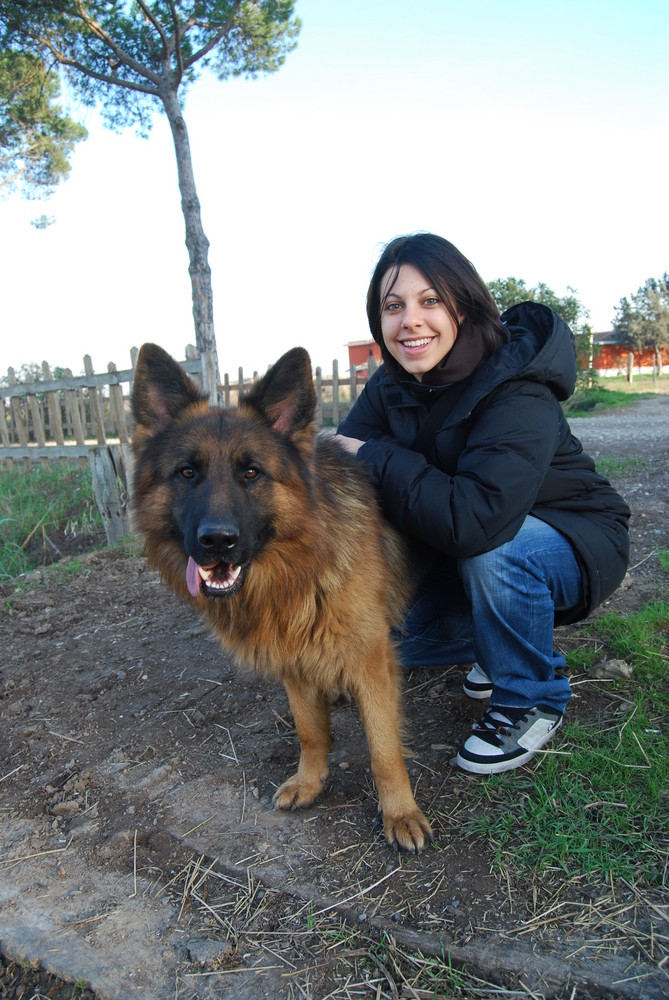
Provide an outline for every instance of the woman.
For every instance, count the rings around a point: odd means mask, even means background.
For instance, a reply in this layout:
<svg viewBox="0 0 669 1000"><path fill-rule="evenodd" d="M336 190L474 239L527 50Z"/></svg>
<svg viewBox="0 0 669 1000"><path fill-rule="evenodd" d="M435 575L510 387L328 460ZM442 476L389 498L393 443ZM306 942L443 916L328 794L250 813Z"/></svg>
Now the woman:
<svg viewBox="0 0 669 1000"><path fill-rule="evenodd" d="M434 234L398 237L386 246L375 268L368 291L367 310L371 332L381 348L384 364L371 378L337 433L344 447L364 461L377 488L386 516L408 535L439 552L439 559L412 602L399 641L399 655L406 666L475 662L463 685L470 698L490 698L490 707L456 755L459 767L476 774L496 773L522 765L552 738L562 721L570 694L563 655L553 647L553 624L579 621L611 594L622 580L627 567L629 509L572 435L560 405L574 391L576 370L573 335L559 316L545 306L527 301L500 314L474 266L450 243Z"/></svg>

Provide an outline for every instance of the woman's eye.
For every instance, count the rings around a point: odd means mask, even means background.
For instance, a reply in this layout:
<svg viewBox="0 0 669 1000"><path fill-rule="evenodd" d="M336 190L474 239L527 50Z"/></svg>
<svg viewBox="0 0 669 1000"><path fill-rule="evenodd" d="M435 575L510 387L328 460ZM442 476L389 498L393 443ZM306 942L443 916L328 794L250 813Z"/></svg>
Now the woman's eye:
<svg viewBox="0 0 669 1000"><path fill-rule="evenodd" d="M392 312L397 311L400 307L400 303L396 302L387 303L385 307L386 311Z"/></svg>
<svg viewBox="0 0 669 1000"><path fill-rule="evenodd" d="M438 297L434 296L430 296L424 300L424 304L427 305L433 305L438 304L440 303L440 299Z"/></svg>

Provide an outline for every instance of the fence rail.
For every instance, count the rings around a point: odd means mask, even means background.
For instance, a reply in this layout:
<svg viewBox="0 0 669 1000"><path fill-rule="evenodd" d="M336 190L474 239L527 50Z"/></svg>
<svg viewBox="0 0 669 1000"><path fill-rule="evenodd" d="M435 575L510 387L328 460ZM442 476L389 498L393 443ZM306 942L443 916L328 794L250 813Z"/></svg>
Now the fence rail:
<svg viewBox="0 0 669 1000"><path fill-rule="evenodd" d="M29 383L19 381L14 370L9 368L5 386L0 384L0 467L11 469L16 462L30 469L34 464L73 459L91 468L96 496L109 541L114 541L131 532L127 512L127 498L132 466L130 443L133 428L130 401L138 351L133 347L130 368L119 370L113 362L108 365L106 373L95 373L90 355L84 358L84 375L74 377L68 369L56 380L45 362L42 367L42 380ZM332 376L324 377L320 368L315 369L316 419L319 427L325 424L336 425L349 409L366 379L367 371L353 371L341 380L336 359L332 364ZM258 376L257 371L248 379L240 367L235 381L227 373L218 389L221 404L226 407L237 405L240 395ZM192 348L187 348L182 368L202 385L203 361Z"/></svg>
<svg viewBox="0 0 669 1000"><path fill-rule="evenodd" d="M54 380L48 365L42 365L42 380L29 383L19 382L13 369L8 369L7 384L0 387L0 460L11 467L14 461L21 461L28 466L35 461L44 464L54 460L75 458L86 464L91 447L105 445L109 442L127 445L130 441L131 425L129 398L134 375L137 351L131 351L132 368L118 370L114 363L109 363L107 373L95 373L90 355L84 358L85 375L75 376L67 369L60 378ZM200 358L189 358L181 364L189 374L197 375L201 372Z"/></svg>
<svg viewBox="0 0 669 1000"><path fill-rule="evenodd" d="M0 386L0 460L6 463L21 461L27 464L66 458L87 459L90 447L112 443L128 444L132 433L130 398L138 350L131 351L132 367L120 370L111 362L106 373L95 373L90 356L84 358L85 375L75 376L67 369L60 378L54 380L47 364L42 365L42 380L29 383L19 382L13 369L9 368L6 385ZM321 368L315 369L314 384L317 404L316 419L319 426L338 423L348 410L366 379L367 372L353 372L340 380L336 359L332 364L332 376L323 376ZM241 392L258 378L257 371L248 379L240 367L236 380L226 373L219 388L219 397L224 407L237 405ZM187 350L187 358L180 363L183 369L201 381L202 361Z"/></svg>

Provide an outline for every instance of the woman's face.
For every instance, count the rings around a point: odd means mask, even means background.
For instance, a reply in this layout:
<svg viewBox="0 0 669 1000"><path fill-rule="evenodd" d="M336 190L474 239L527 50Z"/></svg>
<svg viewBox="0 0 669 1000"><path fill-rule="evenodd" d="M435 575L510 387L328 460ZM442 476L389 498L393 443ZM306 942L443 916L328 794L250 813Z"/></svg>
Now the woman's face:
<svg viewBox="0 0 669 1000"><path fill-rule="evenodd" d="M393 285L395 269L391 267L382 278L380 291L382 304L381 327L384 342L388 351L404 370L413 375L419 380L439 363L451 349L457 336L457 327L445 304L435 289L430 286L426 278L413 265L405 264L400 267ZM392 288L386 298L386 291L391 284Z"/></svg>

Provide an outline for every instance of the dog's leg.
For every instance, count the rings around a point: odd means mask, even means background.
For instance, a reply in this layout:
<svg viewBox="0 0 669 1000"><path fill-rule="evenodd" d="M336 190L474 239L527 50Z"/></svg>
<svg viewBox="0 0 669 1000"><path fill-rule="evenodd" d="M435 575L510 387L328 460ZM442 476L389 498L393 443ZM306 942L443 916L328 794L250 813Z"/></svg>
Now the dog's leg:
<svg viewBox="0 0 669 1000"><path fill-rule="evenodd" d="M297 772L283 783L275 793L273 800L277 808L288 809L310 805L322 791L328 774L327 758L330 745L330 722L328 697L314 688L305 687L304 681L283 679L301 746L301 752Z"/></svg>
<svg viewBox="0 0 669 1000"><path fill-rule="evenodd" d="M385 837L390 845L414 853L421 850L433 838L428 820L417 806L412 792L400 738L401 720L400 695L397 679L397 667L394 655L389 647L384 650L377 647L366 663L359 665L358 674L360 679L353 692L364 726L370 751L372 772L376 783Z"/></svg>

